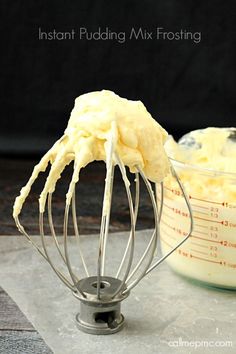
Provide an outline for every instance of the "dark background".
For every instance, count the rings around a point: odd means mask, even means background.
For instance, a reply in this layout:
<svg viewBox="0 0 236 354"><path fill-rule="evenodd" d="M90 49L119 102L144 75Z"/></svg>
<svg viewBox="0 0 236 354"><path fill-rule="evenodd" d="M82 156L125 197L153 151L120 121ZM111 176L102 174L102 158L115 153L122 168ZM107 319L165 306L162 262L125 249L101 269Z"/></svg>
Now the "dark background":
<svg viewBox="0 0 236 354"><path fill-rule="evenodd" d="M0 155L37 155L42 153L64 132L75 97L85 92L107 88L127 98L142 100L153 116L176 138L189 130L209 126L235 126L235 36L235 10L232 1L210 1L144 0L110 1L106 0L66 1L11 1L2 0L1 40L2 44L0 81L2 85L1 106ZM113 31L124 31L129 32L132 27L153 30L157 27L162 27L167 31L202 31L202 40L198 45L190 40L174 41L162 40L156 41L128 40L123 44L111 40L103 41L70 40L60 41L38 40L38 27L45 31L68 31L82 27L87 27L88 31L96 31L99 26L104 30L106 26Z"/></svg>
<svg viewBox="0 0 236 354"><path fill-rule="evenodd" d="M0 0L1 10L0 30L1 38L0 73L1 92L0 139L0 235L14 235L17 231L11 215L14 199L28 179L34 166L40 157L64 131L76 96L86 92L106 88L114 91L123 97L142 100L152 115L176 138L190 130L210 126L235 126L235 52L235 17L234 1L168 0L118 0L87 0L65 1L61 0L13 1ZM190 40L175 41L151 40L128 40L123 44L111 40L103 41L70 40L60 41L38 40L38 32L40 26L43 31L77 31L81 27L87 27L88 31L97 31L100 26L103 30L107 27L112 31L129 33L132 27L154 32L156 27L163 27L165 31L201 31L202 39L199 45ZM105 175L104 164L94 163L85 168L80 177L78 214L80 233L100 232L101 207ZM129 210L121 178L116 181L116 191L114 195L110 231L129 230ZM38 198L47 174L46 172L36 181L21 216L23 224L31 234L38 234ZM56 230L62 231L65 196L71 176L71 166L69 166L58 183L54 198L53 214ZM153 214L148 195L144 193L140 204L141 208L137 228L153 228Z"/></svg>

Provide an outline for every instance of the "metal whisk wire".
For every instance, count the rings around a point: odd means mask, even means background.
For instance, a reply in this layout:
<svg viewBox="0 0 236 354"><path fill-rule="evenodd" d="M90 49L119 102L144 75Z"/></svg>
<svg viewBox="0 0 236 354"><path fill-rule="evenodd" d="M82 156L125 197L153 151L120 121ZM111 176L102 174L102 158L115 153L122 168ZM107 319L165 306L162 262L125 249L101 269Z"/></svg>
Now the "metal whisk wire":
<svg viewBox="0 0 236 354"><path fill-rule="evenodd" d="M20 232L26 236L27 238L48 263L60 279L81 301L81 313L77 316L77 320L79 328L90 333L112 333L119 330L123 325L124 318L120 313L120 302L129 295L130 291L149 273L161 263L181 245L186 241L191 234L193 227L193 217L191 207L187 195L181 182L172 165L171 170L172 174L175 178L184 197L189 211L190 225L188 234L175 246L166 254L154 261L158 243L160 236L160 222L164 197L163 184L155 184L155 194L150 182L146 178L145 174L139 166L136 166L135 181L135 194L134 201L131 193L130 182L127 176L126 167L115 150L114 152L113 138L107 146L107 154L106 165L107 169L104 192L97 264L97 271L95 275L90 276L88 269L82 250L76 210L76 202L75 193L76 181L74 184L72 198L69 204L66 204L64 212L63 235L63 247L60 246L59 240L55 230L52 213L52 192L47 195L47 207L49 227L54 244L60 259L67 269L68 275L58 269L49 253L44 230L44 212L39 212L39 226L42 248L38 246L30 235L24 229L19 220L18 216L15 218L16 224ZM114 278L106 276L106 250L108 239L115 166L118 165L125 188L129 207L130 219L130 231L125 249L116 274ZM151 201L154 217L154 229L143 253L135 265L133 264L134 257L136 224L138 216L140 193L140 183L139 176L141 176ZM76 240L81 260L86 276L85 278L80 279L72 266L68 246L68 222L70 207L72 210L72 221ZM106 320L106 328L100 326L95 320L96 314L100 314L109 313L112 320ZM160 186L160 193L157 192ZM139 271L139 275L135 276Z"/></svg>

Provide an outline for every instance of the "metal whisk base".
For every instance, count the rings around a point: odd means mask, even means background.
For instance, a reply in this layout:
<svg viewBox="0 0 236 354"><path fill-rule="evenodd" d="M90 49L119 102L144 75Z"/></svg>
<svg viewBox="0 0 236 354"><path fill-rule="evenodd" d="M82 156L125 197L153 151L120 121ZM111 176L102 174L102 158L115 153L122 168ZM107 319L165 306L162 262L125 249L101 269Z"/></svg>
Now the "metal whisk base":
<svg viewBox="0 0 236 354"><path fill-rule="evenodd" d="M79 329L84 332L91 334L111 334L120 331L124 325L124 316L120 313L121 305L121 301L125 299L129 294L128 292L124 295L120 294L113 296L120 285L121 281L112 277L102 276L100 279L100 300L97 296L97 275L80 280L77 284L84 296L82 296L79 292L73 294L81 301L80 306L80 311L76 316L76 322Z"/></svg>

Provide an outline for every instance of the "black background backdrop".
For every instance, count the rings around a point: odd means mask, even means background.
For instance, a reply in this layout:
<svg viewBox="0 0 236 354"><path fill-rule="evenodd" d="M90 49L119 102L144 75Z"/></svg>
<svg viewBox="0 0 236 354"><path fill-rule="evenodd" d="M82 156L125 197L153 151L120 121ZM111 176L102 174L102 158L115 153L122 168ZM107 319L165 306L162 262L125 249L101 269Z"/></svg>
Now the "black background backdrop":
<svg viewBox="0 0 236 354"><path fill-rule="evenodd" d="M62 1L11 1L1 0L3 18L1 22L2 51L1 56L1 82L2 86L1 105L0 154L9 154L33 155L44 152L64 131L76 96L86 92L105 88L113 90L120 95L132 99L141 99L153 116L172 134L177 137L190 130L208 126L235 126L235 114L236 108L234 96L235 90L235 18L234 1L224 1L130 0L124 1L92 0ZM123 44L113 41L89 41L76 39L72 41L47 41L38 39L38 29L64 31L77 30L81 27L87 27L88 31L96 31L99 26L114 31L124 31L129 32L132 27L153 30L157 27L163 27L167 31L178 31L182 29L202 32L202 39L199 45L190 40L174 41L158 41L128 40Z"/></svg>

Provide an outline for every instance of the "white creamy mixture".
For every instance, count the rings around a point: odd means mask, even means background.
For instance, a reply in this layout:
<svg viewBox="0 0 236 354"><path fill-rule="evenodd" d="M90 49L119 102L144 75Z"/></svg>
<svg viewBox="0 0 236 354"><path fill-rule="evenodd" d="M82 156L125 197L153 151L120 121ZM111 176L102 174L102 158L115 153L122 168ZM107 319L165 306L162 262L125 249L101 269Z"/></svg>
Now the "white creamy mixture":
<svg viewBox="0 0 236 354"><path fill-rule="evenodd" d="M196 143L190 146L183 144L179 144L174 141L173 138L169 138L165 145L166 151L169 157L186 164L178 170L179 177L184 184L187 190L190 194L193 193L199 197L208 199L208 195L214 196L214 200L236 202L236 183L229 183L230 177L235 179L236 173L236 138L232 139L228 138L232 134L232 130L219 128L207 128L202 130L193 131L188 134L188 139L192 139ZM188 165L213 170L207 177L207 172L202 171L203 178L199 178L199 173L195 173ZM215 171L222 172L222 174L217 173L217 178L213 177ZM172 178L169 175L166 180L168 184L168 178ZM232 172L232 176L226 174ZM187 169L183 167L187 165Z"/></svg>
<svg viewBox="0 0 236 354"><path fill-rule="evenodd" d="M177 144L171 136L165 144L165 148L169 157L181 162L206 168L229 173L236 173L236 130L232 128L227 129L210 127L202 130L191 131L188 135L189 147L185 144ZM230 137L234 133L234 137L230 139ZM193 143L191 144L191 139Z"/></svg>
<svg viewBox="0 0 236 354"><path fill-rule="evenodd" d="M71 199L75 186L79 179L79 174L81 169L94 160L101 160L106 161L111 143L113 148L125 166L128 166L131 172L136 172L136 166L142 169L148 179L154 182L160 182L169 172L169 161L163 146L167 137L167 133L152 117L145 107L142 102L129 100L120 97L113 92L106 90L93 92L82 95L77 98L64 134L43 157L37 166L36 165L29 180L16 199L13 209L13 215L15 219L18 216L34 182L38 176L40 172L45 171L50 161L51 168L39 200L40 212L44 212L47 195L55 190L56 183L65 167L67 165L74 160L74 171L67 195L66 203L70 204Z"/></svg>

